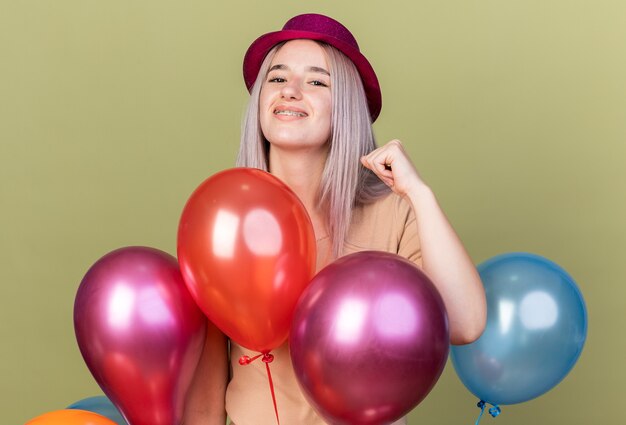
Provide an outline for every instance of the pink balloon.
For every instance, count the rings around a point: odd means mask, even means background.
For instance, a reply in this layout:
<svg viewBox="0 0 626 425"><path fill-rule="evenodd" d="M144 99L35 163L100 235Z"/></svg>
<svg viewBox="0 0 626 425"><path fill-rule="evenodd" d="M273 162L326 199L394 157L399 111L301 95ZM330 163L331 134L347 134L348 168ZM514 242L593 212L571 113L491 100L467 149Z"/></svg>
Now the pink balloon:
<svg viewBox="0 0 626 425"><path fill-rule="evenodd" d="M83 279L76 296L74 310L74 325L79 348L90 371L104 392L123 415L128 423L134 425L171 425L181 423L185 396L200 356L205 339L206 319L191 297L180 274L177 260L167 253L148 247L128 247L116 250L104 256L93 265Z"/></svg>
<svg viewBox="0 0 626 425"><path fill-rule="evenodd" d="M400 256L383 252L368 251L355 253L339 259L319 272L299 300L290 335L291 356L296 376L307 399L323 418L331 424L387 424L401 418L426 397L443 371L449 350L449 339L447 315L440 295L428 278L413 264Z"/></svg>

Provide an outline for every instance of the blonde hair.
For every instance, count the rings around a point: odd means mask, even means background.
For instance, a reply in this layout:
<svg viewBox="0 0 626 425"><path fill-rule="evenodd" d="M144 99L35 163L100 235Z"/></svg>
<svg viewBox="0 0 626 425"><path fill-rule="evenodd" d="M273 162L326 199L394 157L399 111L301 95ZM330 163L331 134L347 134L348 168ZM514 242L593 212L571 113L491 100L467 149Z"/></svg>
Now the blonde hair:
<svg viewBox="0 0 626 425"><path fill-rule="evenodd" d="M369 170L361 165L360 157L367 154L376 148L365 92L360 76L352 61L334 47L318 42L325 51L330 66L332 107L330 146L327 160L322 174L318 199L324 213L325 224L332 244L331 254L333 258L339 258L349 229L354 208L371 202L388 193L390 189ZM250 93L250 97L242 125L240 149L237 160L237 166L253 167L269 171L269 143L263 136L259 120L259 101L261 88L275 53L286 43L280 43L272 48L263 61L259 73Z"/></svg>

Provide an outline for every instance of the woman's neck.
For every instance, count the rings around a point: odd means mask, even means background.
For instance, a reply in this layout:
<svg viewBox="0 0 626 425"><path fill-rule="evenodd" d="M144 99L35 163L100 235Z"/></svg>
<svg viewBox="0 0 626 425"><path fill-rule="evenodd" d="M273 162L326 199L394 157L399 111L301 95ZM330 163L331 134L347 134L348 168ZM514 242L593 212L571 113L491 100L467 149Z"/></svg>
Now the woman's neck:
<svg viewBox="0 0 626 425"><path fill-rule="evenodd" d="M292 189L303 203L312 220L317 238L325 236L325 228L322 210L320 209L318 195L323 171L327 156L327 149L314 151L290 150L281 149L274 147L270 147L269 158L269 171Z"/></svg>

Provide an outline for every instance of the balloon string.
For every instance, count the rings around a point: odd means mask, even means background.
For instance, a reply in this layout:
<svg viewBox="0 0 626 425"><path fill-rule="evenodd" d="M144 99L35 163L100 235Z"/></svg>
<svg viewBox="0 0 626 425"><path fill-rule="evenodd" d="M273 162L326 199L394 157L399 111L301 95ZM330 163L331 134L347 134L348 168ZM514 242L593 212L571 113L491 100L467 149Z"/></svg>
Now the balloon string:
<svg viewBox="0 0 626 425"><path fill-rule="evenodd" d="M280 424L275 393L273 382L269 365L274 359L273 355L269 353L263 353L258 355L251 358L248 356L244 356L240 357L239 362L240 365L247 365L262 356L262 360L265 364L271 393L277 422L278 425Z"/></svg>
<svg viewBox="0 0 626 425"><path fill-rule="evenodd" d="M480 402L476 405L481 408L481 411L475 423L475 425L479 425L479 423L484 413L485 406L481 399L481 402ZM482 402L482 406L481 404Z"/></svg>
<svg viewBox="0 0 626 425"><path fill-rule="evenodd" d="M481 411L474 425L478 425L484 413L486 405L487 404L484 400L480 400L477 404L477 407L481 408ZM489 408L488 413L494 418L498 416L501 412L500 408L497 404L495 405L492 404L493 407Z"/></svg>
<svg viewBox="0 0 626 425"><path fill-rule="evenodd" d="M262 361L265 363L268 376L269 383L273 401L275 413L278 425L280 425L280 422L278 413L276 400L273 382L270 370L269 364L274 360L274 356L268 353L263 355Z"/></svg>

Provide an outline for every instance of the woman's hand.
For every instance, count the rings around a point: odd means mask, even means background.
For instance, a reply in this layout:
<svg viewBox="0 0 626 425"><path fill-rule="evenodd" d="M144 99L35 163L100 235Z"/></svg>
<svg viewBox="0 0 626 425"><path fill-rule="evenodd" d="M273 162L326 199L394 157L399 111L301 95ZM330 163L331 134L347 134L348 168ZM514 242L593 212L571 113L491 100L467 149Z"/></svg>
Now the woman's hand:
<svg viewBox="0 0 626 425"><path fill-rule="evenodd" d="M397 194L404 197L408 195L410 191L425 185L419 174L407 154L399 140L395 139L365 156L361 157L361 164L372 171Z"/></svg>

